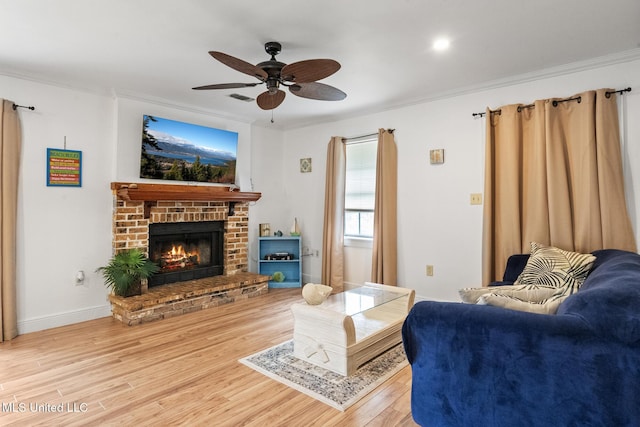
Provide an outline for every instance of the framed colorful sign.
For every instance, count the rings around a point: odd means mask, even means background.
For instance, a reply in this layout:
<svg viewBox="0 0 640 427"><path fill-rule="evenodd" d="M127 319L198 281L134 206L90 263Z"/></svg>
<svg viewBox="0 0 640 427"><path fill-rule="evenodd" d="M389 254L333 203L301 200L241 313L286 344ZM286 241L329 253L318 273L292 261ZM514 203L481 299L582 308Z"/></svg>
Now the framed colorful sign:
<svg viewBox="0 0 640 427"><path fill-rule="evenodd" d="M58 149L47 148L47 186L82 187L82 152L74 150Z"/></svg>

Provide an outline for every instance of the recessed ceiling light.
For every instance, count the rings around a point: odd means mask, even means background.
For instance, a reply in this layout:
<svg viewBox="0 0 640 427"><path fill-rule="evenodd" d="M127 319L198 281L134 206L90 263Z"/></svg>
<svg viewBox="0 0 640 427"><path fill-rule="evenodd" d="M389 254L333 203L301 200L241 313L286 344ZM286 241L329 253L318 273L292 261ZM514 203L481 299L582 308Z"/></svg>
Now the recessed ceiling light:
<svg viewBox="0 0 640 427"><path fill-rule="evenodd" d="M443 51L448 49L450 45L450 41L448 39L444 38L439 38L434 41L433 46L434 50L439 51Z"/></svg>

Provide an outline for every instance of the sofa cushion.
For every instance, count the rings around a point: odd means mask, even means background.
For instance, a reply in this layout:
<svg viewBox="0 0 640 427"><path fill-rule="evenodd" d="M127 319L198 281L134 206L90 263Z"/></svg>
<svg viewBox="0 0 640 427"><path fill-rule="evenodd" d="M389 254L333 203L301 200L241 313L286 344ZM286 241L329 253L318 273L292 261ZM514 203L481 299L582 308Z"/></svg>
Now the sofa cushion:
<svg viewBox="0 0 640 427"><path fill-rule="evenodd" d="M594 331L599 336L616 339L626 343L640 343L640 254L619 250L607 249L593 252L597 259L593 269L581 288L579 292L567 298L558 309L558 314L577 316L585 321Z"/></svg>
<svg viewBox="0 0 640 427"><path fill-rule="evenodd" d="M534 285L558 288L566 286L570 288L569 294L577 292L589 273L596 257L591 254L584 254L565 250L550 246L546 246L536 242L531 242L531 255L528 260L524 269L513 285Z"/></svg>
<svg viewBox="0 0 640 427"><path fill-rule="evenodd" d="M490 285L502 284L501 283L511 282L511 284L516 281L518 277L522 272L528 261L530 254L512 254L507 260L503 277L501 282L494 282Z"/></svg>

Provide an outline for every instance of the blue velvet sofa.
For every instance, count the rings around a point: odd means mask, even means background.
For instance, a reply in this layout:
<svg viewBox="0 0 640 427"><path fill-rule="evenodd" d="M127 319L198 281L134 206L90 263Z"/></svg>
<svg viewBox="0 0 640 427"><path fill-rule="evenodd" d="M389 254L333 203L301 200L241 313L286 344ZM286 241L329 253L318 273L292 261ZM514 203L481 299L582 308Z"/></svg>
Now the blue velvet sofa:
<svg viewBox="0 0 640 427"><path fill-rule="evenodd" d="M640 426L640 254L608 249L594 252L596 259L591 271L579 291L563 301L555 315L522 312L486 305L423 301L415 304L403 325L402 333L405 350L412 369L412 388L411 407L414 420L424 426ZM518 261L522 268L527 260Z"/></svg>

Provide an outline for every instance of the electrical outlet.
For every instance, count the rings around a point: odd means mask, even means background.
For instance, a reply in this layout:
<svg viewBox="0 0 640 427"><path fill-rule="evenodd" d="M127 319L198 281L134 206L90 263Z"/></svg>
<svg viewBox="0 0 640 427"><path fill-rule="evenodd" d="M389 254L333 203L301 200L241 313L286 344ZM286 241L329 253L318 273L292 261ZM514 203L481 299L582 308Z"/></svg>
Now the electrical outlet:
<svg viewBox="0 0 640 427"><path fill-rule="evenodd" d="M83 270L81 270L77 272L75 278L75 284L76 286L80 286L84 285L85 279L85 274Z"/></svg>
<svg viewBox="0 0 640 427"><path fill-rule="evenodd" d="M426 275L429 276L433 276L434 272L433 271L433 265L427 265L426 268Z"/></svg>
<svg viewBox="0 0 640 427"><path fill-rule="evenodd" d="M482 194L480 193L471 193L470 196L470 204L473 205L481 205L482 203Z"/></svg>

